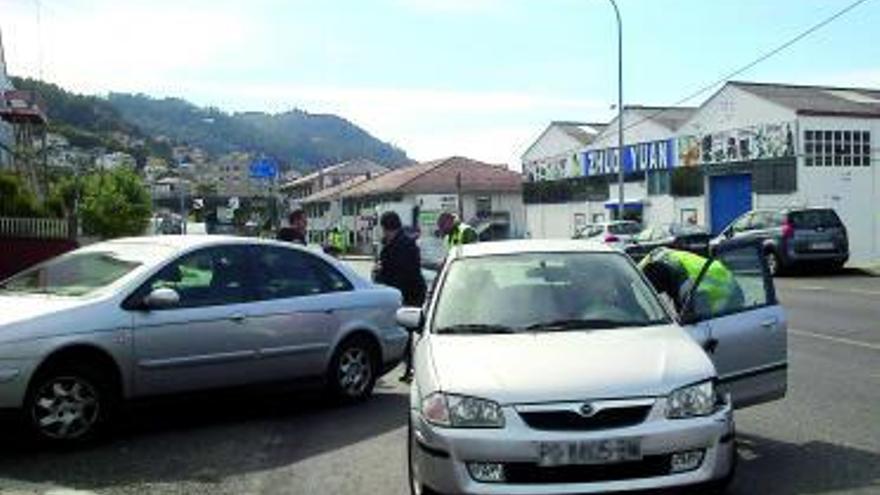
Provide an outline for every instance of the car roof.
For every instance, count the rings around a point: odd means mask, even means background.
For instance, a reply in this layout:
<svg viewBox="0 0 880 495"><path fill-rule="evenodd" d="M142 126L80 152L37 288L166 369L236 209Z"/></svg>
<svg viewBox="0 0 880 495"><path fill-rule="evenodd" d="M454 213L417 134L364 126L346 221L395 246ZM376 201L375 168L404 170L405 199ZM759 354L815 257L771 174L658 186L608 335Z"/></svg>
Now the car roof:
<svg viewBox="0 0 880 495"><path fill-rule="evenodd" d="M459 258L466 258L493 255L506 255L523 253L574 252L615 253L615 249L600 243L593 243L582 240L548 239L530 239L528 240L510 240L465 244L455 249L455 256Z"/></svg>
<svg viewBox="0 0 880 495"><path fill-rule="evenodd" d="M109 244L151 244L165 246L179 250L183 250L220 245L238 244L257 245L274 245L284 247L298 247L291 243L269 239L224 235L161 235L153 236L130 237L113 239L105 242Z"/></svg>

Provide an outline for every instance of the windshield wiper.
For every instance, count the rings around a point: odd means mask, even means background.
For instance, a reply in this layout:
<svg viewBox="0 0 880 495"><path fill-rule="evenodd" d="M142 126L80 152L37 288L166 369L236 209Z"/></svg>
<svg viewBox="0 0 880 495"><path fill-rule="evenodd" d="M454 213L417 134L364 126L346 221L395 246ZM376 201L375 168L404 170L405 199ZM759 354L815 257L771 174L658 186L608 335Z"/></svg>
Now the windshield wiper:
<svg viewBox="0 0 880 495"><path fill-rule="evenodd" d="M515 329L511 327L503 325L485 324L459 324L440 328L435 331L438 333L465 334L481 334L504 333L514 333Z"/></svg>
<svg viewBox="0 0 880 495"><path fill-rule="evenodd" d="M525 327L525 331L557 331L576 330L605 329L622 327L643 326L646 322L612 320L610 319L563 319L538 323Z"/></svg>

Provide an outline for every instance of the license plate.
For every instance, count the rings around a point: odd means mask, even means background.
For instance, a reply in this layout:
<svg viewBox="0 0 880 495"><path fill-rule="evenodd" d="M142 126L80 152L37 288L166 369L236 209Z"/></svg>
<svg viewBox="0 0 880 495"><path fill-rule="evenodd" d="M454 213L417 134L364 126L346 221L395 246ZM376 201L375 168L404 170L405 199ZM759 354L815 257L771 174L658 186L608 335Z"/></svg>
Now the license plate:
<svg viewBox="0 0 880 495"><path fill-rule="evenodd" d="M834 249L834 244L830 242L821 242L817 243L811 243L810 246L812 250L830 250Z"/></svg>
<svg viewBox="0 0 880 495"><path fill-rule="evenodd" d="M615 439L573 442L540 442L539 447L539 457L538 464L545 467L567 465L589 465L617 463L642 459L641 444L640 439L634 438Z"/></svg>

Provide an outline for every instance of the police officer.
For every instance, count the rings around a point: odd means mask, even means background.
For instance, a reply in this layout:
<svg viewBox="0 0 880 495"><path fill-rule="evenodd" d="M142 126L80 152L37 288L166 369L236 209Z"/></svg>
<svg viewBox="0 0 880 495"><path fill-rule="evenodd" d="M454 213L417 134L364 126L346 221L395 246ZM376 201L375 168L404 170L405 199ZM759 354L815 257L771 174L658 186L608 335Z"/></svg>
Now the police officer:
<svg viewBox="0 0 880 495"><path fill-rule="evenodd" d="M690 252L666 248L658 248L652 252L639 263L639 267L659 292L667 294L674 301L677 312L682 313L684 300L696 281L704 266L709 260L699 255ZM698 313L722 314L726 309L741 306L743 302L743 293L731 271L720 260L713 260L699 286L693 296L694 308Z"/></svg>
<svg viewBox="0 0 880 495"><path fill-rule="evenodd" d="M476 230L468 224L461 222L457 215L448 212L444 212L438 217L437 224L438 229L442 237L444 237L447 248L478 242L478 236Z"/></svg>

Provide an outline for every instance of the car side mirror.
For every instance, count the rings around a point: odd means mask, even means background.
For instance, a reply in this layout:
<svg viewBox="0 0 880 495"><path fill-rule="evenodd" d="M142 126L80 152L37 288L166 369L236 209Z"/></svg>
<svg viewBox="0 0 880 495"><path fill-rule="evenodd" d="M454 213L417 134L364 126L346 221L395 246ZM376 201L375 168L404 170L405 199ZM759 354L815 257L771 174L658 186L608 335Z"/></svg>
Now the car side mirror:
<svg viewBox="0 0 880 495"><path fill-rule="evenodd" d="M730 239L733 235L733 229L731 228L727 228L722 234L725 238Z"/></svg>
<svg viewBox="0 0 880 495"><path fill-rule="evenodd" d="M418 307L405 307L398 309L396 315L396 320L398 324L410 331L417 332L421 329L424 321L424 311Z"/></svg>
<svg viewBox="0 0 880 495"><path fill-rule="evenodd" d="M169 308L176 307L180 301L180 297L177 291L167 287L165 288L159 288L155 289L144 298L143 305L145 309L150 310L168 309Z"/></svg>

